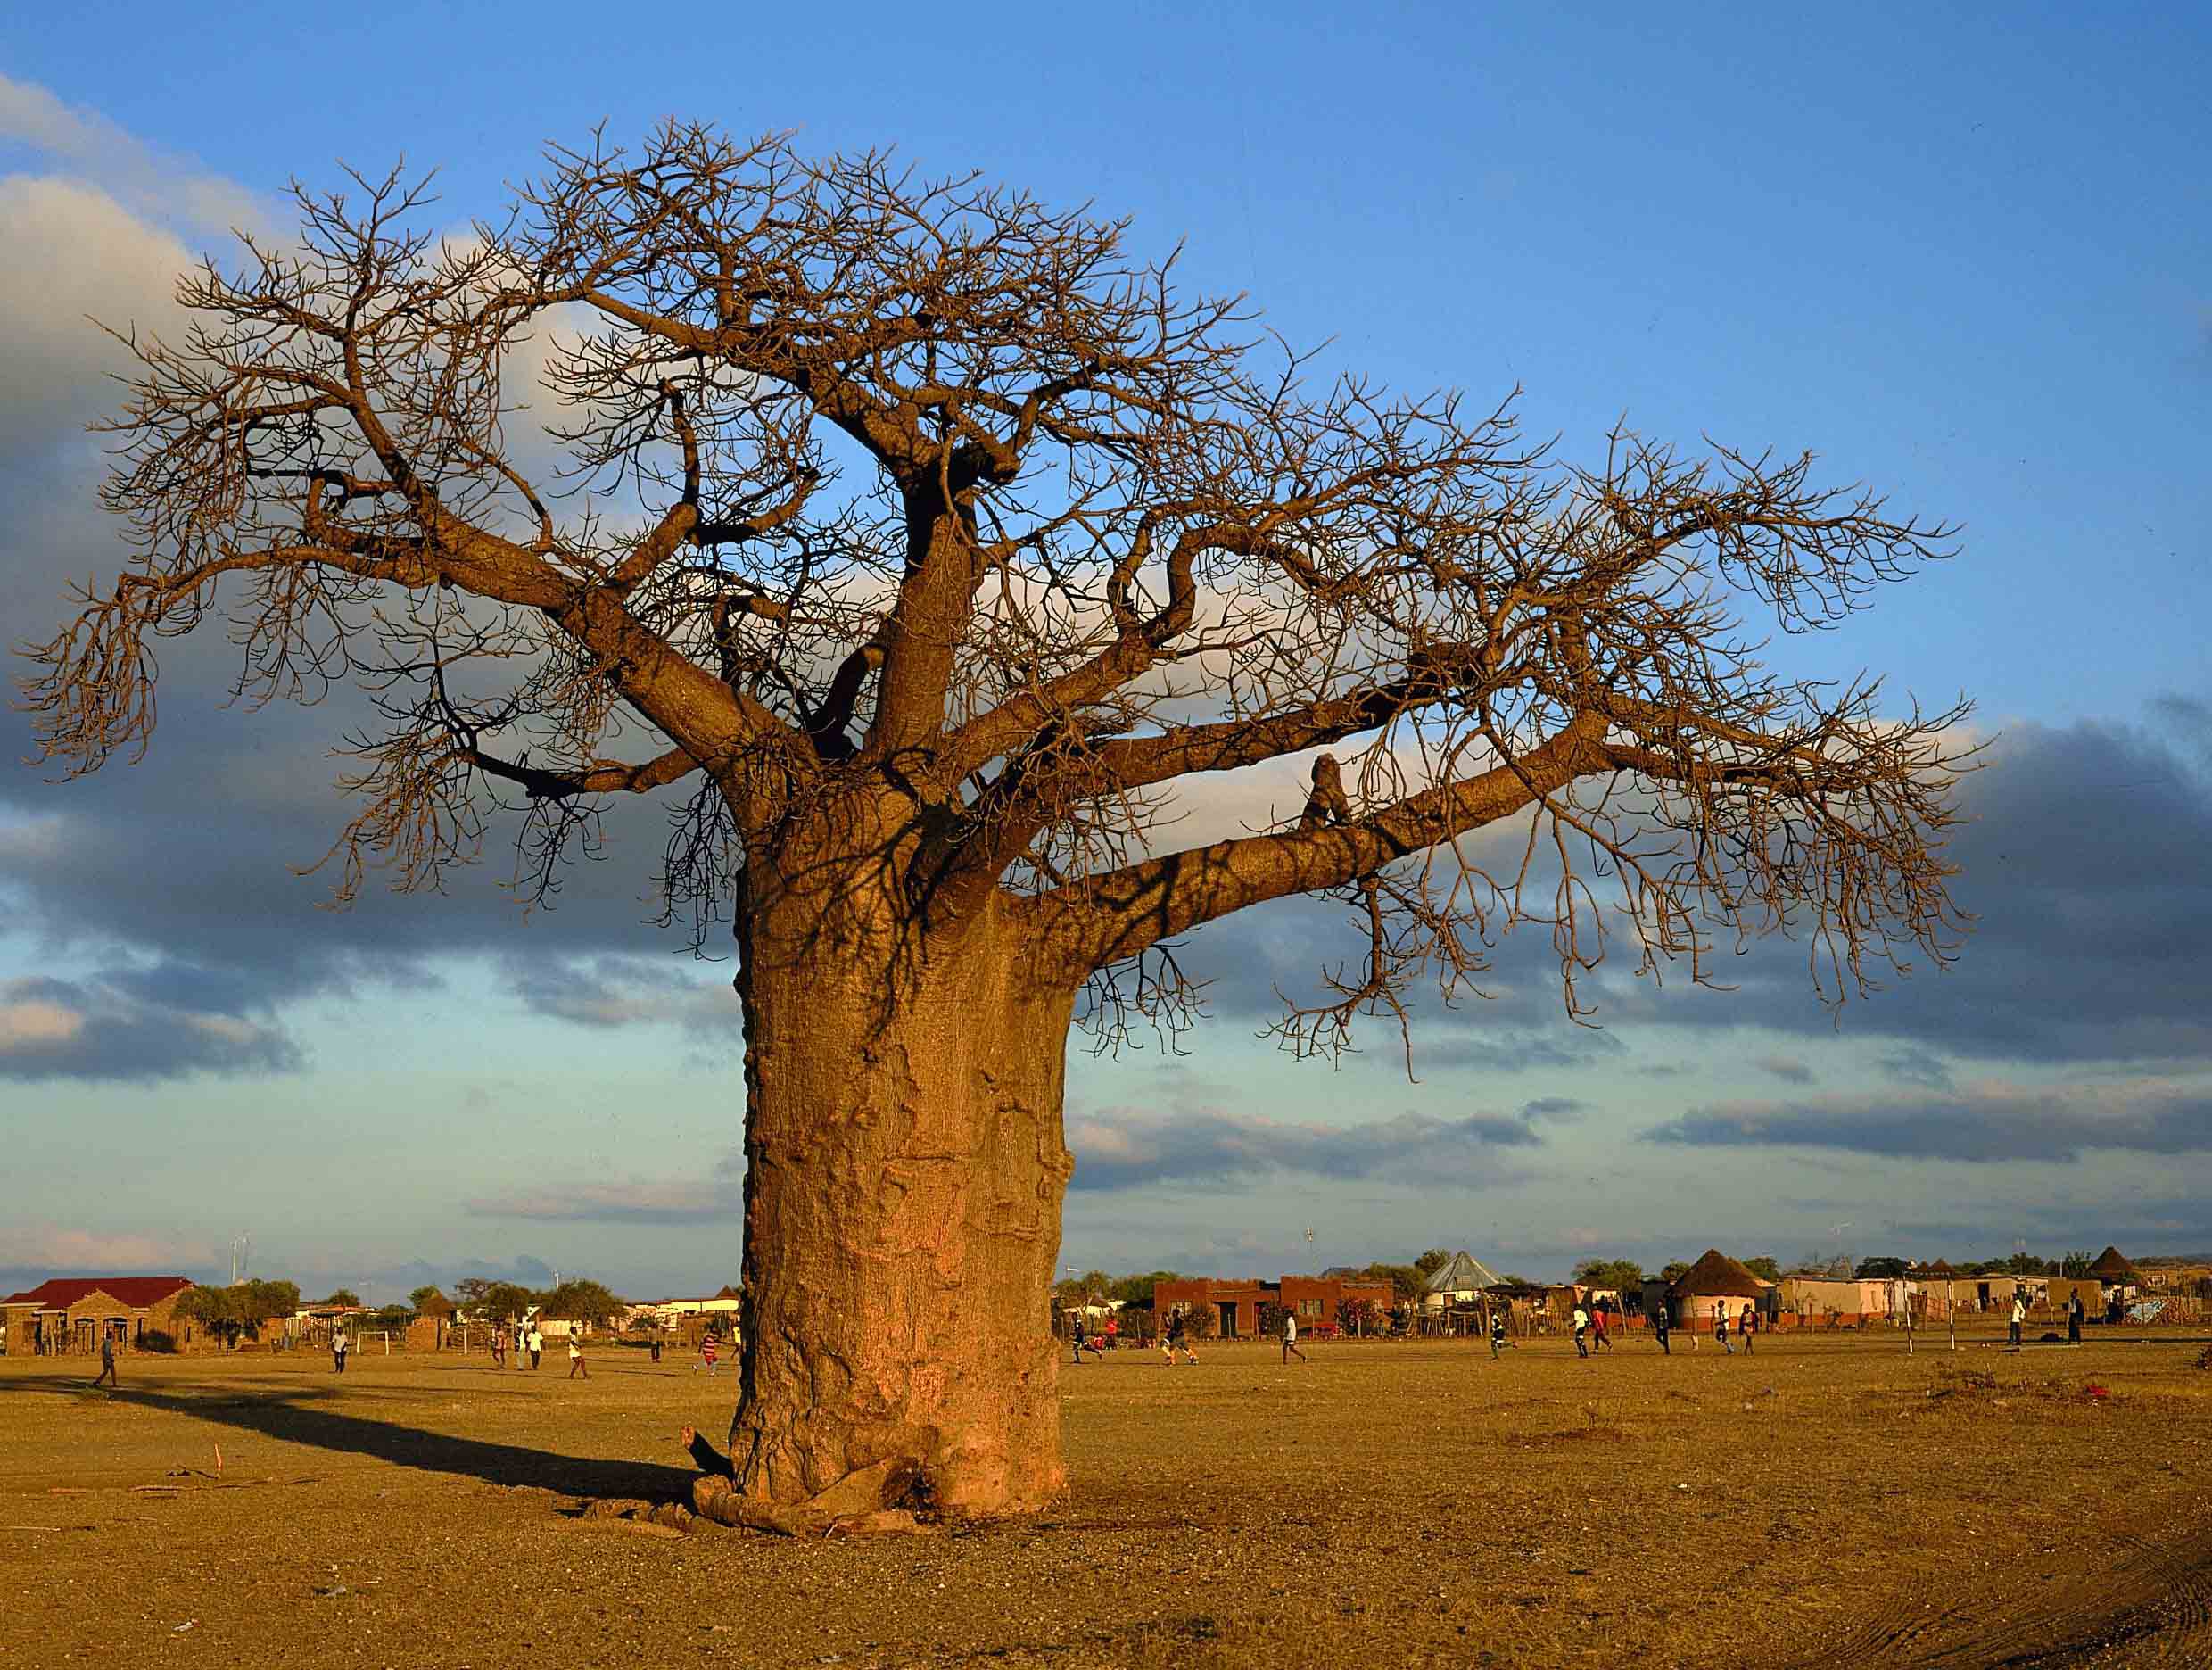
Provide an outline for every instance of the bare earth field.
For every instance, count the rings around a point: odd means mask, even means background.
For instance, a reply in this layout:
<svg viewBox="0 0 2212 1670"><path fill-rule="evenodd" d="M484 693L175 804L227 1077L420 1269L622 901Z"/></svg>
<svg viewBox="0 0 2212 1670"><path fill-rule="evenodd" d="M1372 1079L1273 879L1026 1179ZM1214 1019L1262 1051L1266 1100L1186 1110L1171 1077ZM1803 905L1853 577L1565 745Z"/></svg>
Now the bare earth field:
<svg viewBox="0 0 2212 1670"><path fill-rule="evenodd" d="M483 1358L362 1355L343 1378L315 1356L126 1360L120 1393L90 1390L84 1364L0 1360L0 1665L492 1666L516 1664L1080 1665L2212 1666L2212 1375L2194 1368L2202 1341L2099 1337L2081 1348L1903 1350L1897 1335L1762 1339L1754 1357L1630 1343L1589 1363L1554 1342L1521 1346L1495 1365L1476 1344L1310 1344L1305 1367L1263 1345L1209 1346L1195 1368L1134 1351L1061 1376L1071 1498L1044 1521L984 1531L809 1543L704 1526L690 1534L574 1516L586 1498L684 1495L679 1426L726 1429L735 1380L602 1349L586 1384L550 1355L539 1373L495 1372Z"/></svg>

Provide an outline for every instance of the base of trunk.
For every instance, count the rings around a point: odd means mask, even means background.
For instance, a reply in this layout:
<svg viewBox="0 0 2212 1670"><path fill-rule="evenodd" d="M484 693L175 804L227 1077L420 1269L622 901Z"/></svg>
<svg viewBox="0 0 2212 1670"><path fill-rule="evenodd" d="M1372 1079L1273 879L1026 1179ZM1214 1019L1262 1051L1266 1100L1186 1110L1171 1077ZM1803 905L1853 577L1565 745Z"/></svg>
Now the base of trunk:
<svg viewBox="0 0 2212 1670"><path fill-rule="evenodd" d="M1063 1492L1056 1348L1050 1330L1049 1292L1059 1252L1061 1201L1072 1167L1061 1127L1069 993L1037 991L1018 971L1018 949L976 938L892 998L880 974L844 982L821 963L793 971L755 960L746 978L747 1099L744 1340L726 1486L703 1480L701 1511L721 1522L805 1533L901 1513L935 1518L1008 1517L1043 1510Z"/></svg>

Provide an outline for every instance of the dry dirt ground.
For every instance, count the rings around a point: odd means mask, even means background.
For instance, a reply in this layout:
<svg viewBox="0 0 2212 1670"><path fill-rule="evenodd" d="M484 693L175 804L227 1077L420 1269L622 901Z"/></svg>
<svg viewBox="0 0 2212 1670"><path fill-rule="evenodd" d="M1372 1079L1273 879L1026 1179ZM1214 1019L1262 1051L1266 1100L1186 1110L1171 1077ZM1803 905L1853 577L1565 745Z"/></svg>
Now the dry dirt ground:
<svg viewBox="0 0 2212 1670"><path fill-rule="evenodd" d="M35 1666L937 1665L2212 1666L2212 1374L2194 1368L2204 1342L2104 1339L2078 1348L1903 1350L1896 1335L1762 1341L1754 1357L1628 1343L1589 1363L1554 1342L1523 1345L1495 1364L1480 1345L1316 1343L1287 1368L1272 1346L1210 1346L1194 1368L1133 1350L1061 1376L1071 1497L1042 1522L927 1536L801 1542L705 1526L689 1535L572 1516L584 1498L682 1493L679 1426L726 1428L733 1377L603 1349L585 1383L551 1354L539 1373L495 1372L483 1358L362 1355L342 1378L314 1356L125 1360L121 1391L92 1390L83 1364L0 1360L0 1670Z"/></svg>

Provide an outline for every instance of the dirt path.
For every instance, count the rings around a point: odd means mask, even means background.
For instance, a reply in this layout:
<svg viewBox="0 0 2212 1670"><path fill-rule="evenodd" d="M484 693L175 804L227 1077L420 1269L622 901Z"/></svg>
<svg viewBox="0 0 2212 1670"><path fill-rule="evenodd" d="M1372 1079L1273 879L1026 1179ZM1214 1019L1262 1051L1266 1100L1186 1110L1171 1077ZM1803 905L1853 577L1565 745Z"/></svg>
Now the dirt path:
<svg viewBox="0 0 2212 1670"><path fill-rule="evenodd" d="M1924 1583L1902 1584L1875 1616L1802 1662L1801 1670L1853 1670L1858 1666L1904 1670L2071 1670L2076 1666L2201 1666L2212 1664L2212 1518L2199 1507L2186 1525L2154 1540L2108 1538L2113 1556L2088 1565L2057 1554L2000 1592L1947 1599Z"/></svg>

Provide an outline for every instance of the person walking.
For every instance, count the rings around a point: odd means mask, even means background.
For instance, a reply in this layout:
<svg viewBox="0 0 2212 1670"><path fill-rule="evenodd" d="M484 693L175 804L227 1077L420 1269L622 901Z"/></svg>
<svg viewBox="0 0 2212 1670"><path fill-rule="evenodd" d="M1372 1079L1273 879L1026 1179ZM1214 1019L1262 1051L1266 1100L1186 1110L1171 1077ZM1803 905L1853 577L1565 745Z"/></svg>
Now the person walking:
<svg viewBox="0 0 2212 1670"><path fill-rule="evenodd" d="M2009 1338L2009 1349L2018 1350L2022 1345L2022 1332L2026 1312L2023 1289L2016 1285L2010 1312Z"/></svg>
<svg viewBox="0 0 2212 1670"><path fill-rule="evenodd" d="M350 1343L343 1324L334 1324L331 1345L334 1360L334 1373L343 1374L345 1368L347 1354Z"/></svg>
<svg viewBox="0 0 2212 1670"><path fill-rule="evenodd" d="M120 1382L117 1377L117 1366L114 1336L111 1328L103 1331L101 1350L102 1369L92 1384L95 1388L104 1380L114 1389L120 1390Z"/></svg>
<svg viewBox="0 0 2212 1670"><path fill-rule="evenodd" d="M663 1335L657 1328L649 1336L648 1342L650 1362L657 1364L662 1360L663 1346Z"/></svg>
<svg viewBox="0 0 2212 1670"><path fill-rule="evenodd" d="M1747 1300L1743 1306L1739 1320L1739 1329L1747 1356L1754 1352L1755 1344L1756 1318L1753 1302Z"/></svg>
<svg viewBox="0 0 2212 1670"><path fill-rule="evenodd" d="M1578 1358L1588 1358L1589 1354L1588 1341L1589 1316L1579 1300L1572 1310L1572 1324Z"/></svg>
<svg viewBox="0 0 2212 1670"><path fill-rule="evenodd" d="M2068 1307L2068 1338L2070 1344L2080 1344L2082 1338L2082 1328L2085 1307L2077 1287L2070 1295Z"/></svg>
<svg viewBox="0 0 2212 1670"><path fill-rule="evenodd" d="M1490 1351L1493 1361L1499 1358L1506 1343L1506 1322L1503 1310L1492 1310L1490 1320Z"/></svg>
<svg viewBox="0 0 2212 1670"><path fill-rule="evenodd" d="M1664 1354L1671 1355L1670 1335L1670 1320L1667 1307L1663 1298L1658 1303L1653 1314L1653 1326L1655 1337Z"/></svg>
<svg viewBox="0 0 2212 1670"><path fill-rule="evenodd" d="M1601 1300L1593 1306L1591 1318L1594 1351L1599 1349L1610 1351L1612 1347L1609 1323L1609 1301Z"/></svg>
<svg viewBox="0 0 2212 1670"><path fill-rule="evenodd" d="M1282 1360L1285 1365L1294 1354L1302 1363L1308 1360L1297 1344L1298 1327L1295 1312L1285 1309L1282 1337Z"/></svg>
<svg viewBox="0 0 2212 1670"><path fill-rule="evenodd" d="M508 1343L507 1331L502 1327L495 1330L491 1339L490 1352L495 1368L504 1368Z"/></svg>
<svg viewBox="0 0 2212 1670"><path fill-rule="evenodd" d="M1726 1354L1733 1355L1733 1348L1729 1336L1729 1320L1725 1300L1716 1302L1714 1311L1716 1340L1721 1346Z"/></svg>
<svg viewBox="0 0 2212 1670"><path fill-rule="evenodd" d="M530 1365L533 1371L541 1368L541 1358L543 1340L541 1329L533 1322L529 1327L528 1337Z"/></svg>
<svg viewBox="0 0 2212 1670"><path fill-rule="evenodd" d="M571 1365L568 1378L581 1377L589 1378L588 1368L585 1364L579 1336L573 1324L567 1340L568 1355Z"/></svg>
<svg viewBox="0 0 2212 1670"><path fill-rule="evenodd" d="M700 1348L701 1366L711 1377L715 1374L717 1356L716 1340L711 1333L702 1338Z"/></svg>
<svg viewBox="0 0 2212 1670"><path fill-rule="evenodd" d="M1073 1361L1076 1366L1081 1365L1086 1336L1085 1325L1081 1312L1077 1311L1073 1315L1071 1322L1071 1339Z"/></svg>

